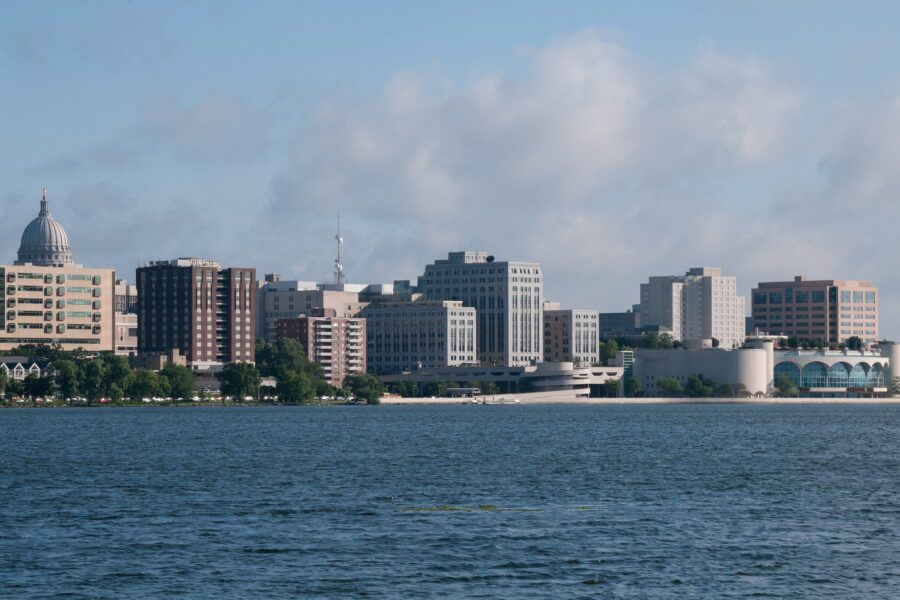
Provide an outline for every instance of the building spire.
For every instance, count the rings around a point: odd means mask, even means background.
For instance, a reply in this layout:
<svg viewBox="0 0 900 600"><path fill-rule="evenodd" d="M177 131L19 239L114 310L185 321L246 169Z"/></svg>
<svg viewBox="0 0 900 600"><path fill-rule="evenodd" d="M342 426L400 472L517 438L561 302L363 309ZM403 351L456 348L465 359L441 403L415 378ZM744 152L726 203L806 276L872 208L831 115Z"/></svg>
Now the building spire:
<svg viewBox="0 0 900 600"><path fill-rule="evenodd" d="M345 278L344 280L343 266L341 262L341 248L344 240L341 236L340 229L340 216L338 213L338 223L337 234L335 238L337 245L337 251L334 263L334 283L340 285L344 284Z"/></svg>
<svg viewBox="0 0 900 600"><path fill-rule="evenodd" d="M43 217L50 216L49 206L47 198L47 189L45 186L42 191L41 209L39 215Z"/></svg>

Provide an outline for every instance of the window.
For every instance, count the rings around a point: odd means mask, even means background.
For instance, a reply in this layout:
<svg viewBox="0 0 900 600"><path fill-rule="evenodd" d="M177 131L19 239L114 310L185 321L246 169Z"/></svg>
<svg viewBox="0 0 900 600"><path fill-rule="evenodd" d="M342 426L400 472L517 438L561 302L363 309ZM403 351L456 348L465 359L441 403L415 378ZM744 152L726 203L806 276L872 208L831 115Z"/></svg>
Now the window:
<svg viewBox="0 0 900 600"><path fill-rule="evenodd" d="M753 304L766 304L767 300L767 294L764 292L754 292L753 297Z"/></svg>
<svg viewBox="0 0 900 600"><path fill-rule="evenodd" d="M812 303L821 303L825 301L825 290L812 290Z"/></svg>

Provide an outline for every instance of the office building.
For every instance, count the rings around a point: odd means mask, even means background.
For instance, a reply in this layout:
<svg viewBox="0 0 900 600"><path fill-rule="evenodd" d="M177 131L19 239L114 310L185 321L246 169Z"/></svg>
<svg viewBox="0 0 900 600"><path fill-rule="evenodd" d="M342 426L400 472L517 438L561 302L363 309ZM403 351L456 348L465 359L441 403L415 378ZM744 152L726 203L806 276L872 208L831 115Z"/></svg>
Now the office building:
<svg viewBox="0 0 900 600"><path fill-rule="evenodd" d="M450 252L446 260L438 260L427 266L423 275L419 277L417 289L429 299L439 301L452 300L477 310L477 359L483 364L497 364L509 366L520 366L543 361L543 280L540 264L532 262L495 261L494 257L481 252Z"/></svg>
<svg viewBox="0 0 900 600"><path fill-rule="evenodd" d="M136 356L138 351L138 315L134 313L124 313L116 312L114 317L115 321L115 346L114 350L115 354L128 357Z"/></svg>
<svg viewBox="0 0 900 600"><path fill-rule="evenodd" d="M115 311L119 313L137 314L137 286L129 283L123 279L118 279L115 283Z"/></svg>
<svg viewBox="0 0 900 600"><path fill-rule="evenodd" d="M463 306L462 301L429 301L416 294L408 301L384 301L374 302L362 310L362 316L366 319L368 372L379 374L388 374L414 370L421 367L441 367L473 364L477 361L476 344L477 335L476 312L474 308Z"/></svg>
<svg viewBox="0 0 900 600"><path fill-rule="evenodd" d="M257 290L257 334L268 342L274 342L277 338L277 323L278 319L293 318L311 314L315 309L333 310L336 317L345 318L357 316L367 302L362 299L374 294L385 292L390 293L390 285L378 284L318 284L312 281L282 280L278 274L266 274L264 283Z"/></svg>
<svg viewBox="0 0 900 600"><path fill-rule="evenodd" d="M751 291L752 309L752 328L773 335L795 336L802 339L821 340L826 343L844 342L855 335L868 344L879 339L878 290L868 281L840 280L808 280L803 276L796 276L793 281L771 282L761 282Z"/></svg>
<svg viewBox="0 0 900 600"><path fill-rule="evenodd" d="M745 336L745 299L737 294L736 278L732 276L723 276L720 268L692 268L684 276L660 276L650 277L648 282L640 286L641 307L640 320L642 328L657 326L669 328L675 340L704 339L717 339L720 347L726 349L739 348L743 343Z"/></svg>
<svg viewBox="0 0 900 600"><path fill-rule="evenodd" d="M311 315L294 318L278 319L277 324L277 337L294 339L300 342L309 359L322 366L327 380L333 386L339 388L343 387L344 381L350 375L366 371L366 319L337 317L335 309L324 309L318 308L312 310Z"/></svg>
<svg viewBox="0 0 900 600"><path fill-rule="evenodd" d="M599 311L550 308L546 302L543 316L544 326L544 362L573 362L578 365L588 366L599 360Z"/></svg>
<svg viewBox="0 0 900 600"><path fill-rule="evenodd" d="M195 370L216 369L229 362L253 362L255 358L255 268L222 268L220 263L196 258L181 258L173 260L156 261L137 269L137 283L139 314L138 335L139 353L164 353L177 349Z"/></svg>

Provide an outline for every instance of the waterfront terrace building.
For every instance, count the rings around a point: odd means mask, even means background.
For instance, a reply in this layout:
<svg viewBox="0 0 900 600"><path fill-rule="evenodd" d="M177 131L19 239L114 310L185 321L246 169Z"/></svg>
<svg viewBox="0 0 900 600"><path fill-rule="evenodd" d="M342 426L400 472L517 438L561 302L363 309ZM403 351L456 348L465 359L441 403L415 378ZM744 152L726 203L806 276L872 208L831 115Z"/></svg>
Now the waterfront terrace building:
<svg viewBox="0 0 900 600"><path fill-rule="evenodd" d="M418 278L417 290L431 300L443 301L452 300L477 310L477 359L483 364L493 363L509 366L520 366L543 361L544 356L543 315L543 278L539 263L510 261L498 262L493 257L481 252L449 252L447 260L438 260L426 266L424 274Z"/></svg>
<svg viewBox="0 0 900 600"><path fill-rule="evenodd" d="M173 260L153 261L150 265L136 269L139 313L138 326L138 346L140 354L166 352L176 349L185 357L194 370L216 369L229 362L253 362L255 358L255 268L221 268L220 263L196 258L181 258Z"/></svg>
<svg viewBox="0 0 900 600"><path fill-rule="evenodd" d="M640 318L641 327L662 326L671 329L674 339L679 340L716 338L723 349L740 348L745 338L745 298L736 294L736 278L732 276L723 276L720 268L692 268L683 276L651 276L648 282L640 286L641 309Z"/></svg>
<svg viewBox="0 0 900 600"><path fill-rule="evenodd" d="M39 215L29 223L23 232L15 265L0 265L0 301L4 307L0 314L0 352L25 344L60 344L64 350L83 349L90 353L111 352L114 347L114 290L115 272L111 269L85 268L74 263L65 228L51 216L46 192L44 188Z"/></svg>
<svg viewBox="0 0 900 600"><path fill-rule="evenodd" d="M826 343L844 342L855 335L865 342L874 342L879 339L878 290L868 281L840 280L808 280L803 276L795 276L794 281L770 282L761 282L752 291L752 328L774 335L795 336L802 339L820 339Z"/></svg>
<svg viewBox="0 0 900 600"><path fill-rule="evenodd" d="M546 302L544 313L544 361L551 362L573 362L578 365L588 366L599 360L599 311L550 308Z"/></svg>
<svg viewBox="0 0 900 600"><path fill-rule="evenodd" d="M476 363L476 309L462 305L462 301L431 301L423 299L420 294L413 294L408 301L376 301L363 309L362 314L366 319L368 371L375 374L390 374L414 370L421 367L431 368L472 364Z"/></svg>
<svg viewBox="0 0 900 600"><path fill-rule="evenodd" d="M335 309L313 309L310 316L282 319L277 320L277 339L287 338L299 341L306 353L308 358L322 366L327 380L333 387L342 388L347 376L366 371L366 320L361 318L347 318L337 317Z"/></svg>

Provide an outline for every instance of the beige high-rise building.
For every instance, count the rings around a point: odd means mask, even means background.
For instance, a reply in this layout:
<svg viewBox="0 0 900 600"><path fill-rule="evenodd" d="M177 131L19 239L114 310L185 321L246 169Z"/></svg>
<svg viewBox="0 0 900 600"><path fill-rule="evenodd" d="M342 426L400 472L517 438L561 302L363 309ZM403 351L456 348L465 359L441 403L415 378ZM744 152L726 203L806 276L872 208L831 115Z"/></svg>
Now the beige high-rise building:
<svg viewBox="0 0 900 600"><path fill-rule="evenodd" d="M115 273L113 269L85 268L74 263L65 228L51 216L45 188L39 215L28 224L23 233L15 265L0 265L0 301L4 305L0 316L0 352L25 344L60 344L64 350L75 350L81 348L91 353L114 351L114 297Z"/></svg>
<svg viewBox="0 0 900 600"><path fill-rule="evenodd" d="M314 309L311 315L296 318L278 319L277 324L278 339L285 338L299 340L309 359L321 365L330 384L338 388L343 387L345 379L351 375L366 371L366 320L361 318L346 318L336 317L334 309Z"/></svg>
<svg viewBox="0 0 900 600"><path fill-rule="evenodd" d="M663 326L671 329L676 340L700 339L717 339L721 348L729 349L741 347L745 338L745 298L737 294L736 276L723 276L720 268L692 268L684 276L650 276L648 283L640 285L641 309L641 326Z"/></svg>
<svg viewBox="0 0 900 600"><path fill-rule="evenodd" d="M544 362L574 362L583 366L588 366L599 360L599 311L554 308L551 303L545 303L543 316L544 322Z"/></svg>

